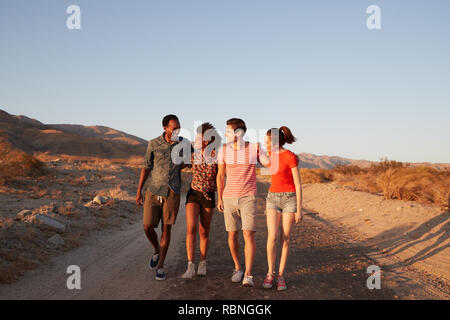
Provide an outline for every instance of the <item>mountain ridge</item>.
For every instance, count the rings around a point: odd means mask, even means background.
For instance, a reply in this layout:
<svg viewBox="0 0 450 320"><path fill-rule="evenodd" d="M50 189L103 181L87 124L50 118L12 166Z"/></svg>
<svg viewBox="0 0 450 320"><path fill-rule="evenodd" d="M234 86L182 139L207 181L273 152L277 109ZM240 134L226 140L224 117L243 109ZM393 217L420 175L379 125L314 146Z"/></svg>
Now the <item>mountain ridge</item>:
<svg viewBox="0 0 450 320"><path fill-rule="evenodd" d="M60 125L48 125L36 120L22 115L18 116L11 115L5 111L0 109L0 137L6 140L12 147L30 154L36 154L45 153L52 156L64 155L78 157L118 158L125 159L134 156L142 156L145 152L147 145L147 141L114 129L102 126Z"/></svg>
<svg viewBox="0 0 450 320"><path fill-rule="evenodd" d="M0 136L9 142L13 147L28 153L46 153L57 156L62 155L95 157L106 158L120 158L125 159L132 156L143 157L145 153L148 141L139 137L105 126L87 126L76 124L46 124L23 115L11 115L0 108ZM339 164L344 165L354 165L364 168L378 162L361 159L357 160L338 156L318 155L304 152L298 154L301 168L317 168L330 169ZM450 164L422 162L423 163L411 163L412 166L424 165L440 169L450 168Z"/></svg>

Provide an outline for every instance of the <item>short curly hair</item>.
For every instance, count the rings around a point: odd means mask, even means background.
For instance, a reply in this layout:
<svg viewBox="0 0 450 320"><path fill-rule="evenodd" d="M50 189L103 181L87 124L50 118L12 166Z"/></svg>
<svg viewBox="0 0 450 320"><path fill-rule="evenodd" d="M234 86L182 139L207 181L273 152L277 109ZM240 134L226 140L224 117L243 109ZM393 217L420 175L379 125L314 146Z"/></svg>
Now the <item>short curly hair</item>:
<svg viewBox="0 0 450 320"><path fill-rule="evenodd" d="M211 133L209 143L211 143L217 139L220 139L220 136L213 124L211 124L210 122L206 122L197 127L197 134L201 134L203 135L209 130L213 131L209 133Z"/></svg>

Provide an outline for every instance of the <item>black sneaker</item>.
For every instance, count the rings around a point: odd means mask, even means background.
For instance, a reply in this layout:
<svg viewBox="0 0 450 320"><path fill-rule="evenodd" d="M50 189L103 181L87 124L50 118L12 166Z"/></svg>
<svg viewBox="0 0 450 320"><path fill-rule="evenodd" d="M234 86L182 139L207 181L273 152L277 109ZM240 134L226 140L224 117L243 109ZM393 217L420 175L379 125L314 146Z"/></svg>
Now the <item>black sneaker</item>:
<svg viewBox="0 0 450 320"><path fill-rule="evenodd" d="M155 255L154 253L151 259L150 258L149 267L150 269L154 269L158 264L159 260L159 254L155 253Z"/></svg>
<svg viewBox="0 0 450 320"><path fill-rule="evenodd" d="M163 269L164 268L161 268L156 271L156 275L155 279L161 281L165 280L166 279L166 275Z"/></svg>

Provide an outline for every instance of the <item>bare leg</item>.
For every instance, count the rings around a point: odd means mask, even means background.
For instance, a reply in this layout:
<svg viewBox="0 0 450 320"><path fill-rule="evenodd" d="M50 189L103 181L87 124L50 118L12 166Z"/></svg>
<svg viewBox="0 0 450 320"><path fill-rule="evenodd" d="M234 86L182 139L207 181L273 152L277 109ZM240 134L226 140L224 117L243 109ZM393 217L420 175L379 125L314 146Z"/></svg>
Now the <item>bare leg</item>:
<svg viewBox="0 0 450 320"><path fill-rule="evenodd" d="M206 260L206 257L209 244L209 238L210 226L214 209L215 208L203 208L203 213L200 218L199 235L200 233L200 254L201 256L200 261L202 261Z"/></svg>
<svg viewBox="0 0 450 320"><path fill-rule="evenodd" d="M256 250L255 239L255 231L244 230L243 232L244 236L245 244L245 263L246 267L245 274L247 276L251 276L254 260Z"/></svg>
<svg viewBox="0 0 450 320"><path fill-rule="evenodd" d="M151 225L144 225L144 231L148 239L153 246L155 250L155 252L159 254L160 250L160 247L157 234L156 235L155 227Z"/></svg>
<svg viewBox="0 0 450 320"><path fill-rule="evenodd" d="M268 270L268 274L272 274L275 268L276 250L276 243L279 226L281 214L275 209L269 209L266 216L267 224L268 235L267 242L267 252Z"/></svg>
<svg viewBox="0 0 450 320"><path fill-rule="evenodd" d="M288 256L290 244L290 237L292 226L294 221L295 215L294 213L283 213L282 216L282 248L280 261L279 272L279 276L283 276Z"/></svg>
<svg viewBox="0 0 450 320"><path fill-rule="evenodd" d="M187 203L186 206L186 225L187 229L186 238L186 245L187 255L188 261L192 262L194 261L197 233L199 216L200 210L200 206L196 203Z"/></svg>
<svg viewBox="0 0 450 320"><path fill-rule="evenodd" d="M235 266L236 270L240 269L239 254L239 252L238 231L229 231L228 234L228 242L230 250Z"/></svg>
<svg viewBox="0 0 450 320"><path fill-rule="evenodd" d="M172 225L162 225L163 229L160 244L160 255L159 262L157 268L158 269L163 267L170 243L171 235L171 231Z"/></svg>

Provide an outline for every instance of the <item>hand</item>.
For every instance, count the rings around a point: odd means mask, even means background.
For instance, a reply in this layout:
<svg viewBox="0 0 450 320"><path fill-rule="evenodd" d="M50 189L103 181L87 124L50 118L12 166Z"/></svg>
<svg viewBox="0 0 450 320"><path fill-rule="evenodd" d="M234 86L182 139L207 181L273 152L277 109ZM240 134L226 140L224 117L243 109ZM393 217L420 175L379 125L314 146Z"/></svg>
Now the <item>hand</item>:
<svg viewBox="0 0 450 320"><path fill-rule="evenodd" d="M220 212L223 212L224 210L224 208L223 199L221 199L219 198L217 203L217 207Z"/></svg>
<svg viewBox="0 0 450 320"><path fill-rule="evenodd" d="M138 191L136 198L136 202L137 206L139 206L143 205L143 197L141 191Z"/></svg>
<svg viewBox="0 0 450 320"><path fill-rule="evenodd" d="M302 222L303 216L303 211L301 207L299 207L298 209L297 207L297 212L295 214L295 222L296 224L300 222L301 220Z"/></svg>

